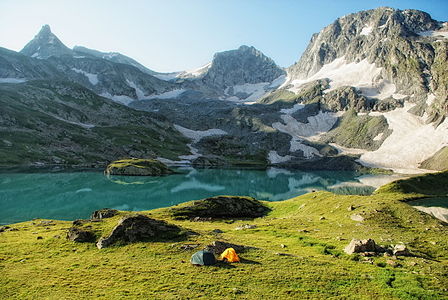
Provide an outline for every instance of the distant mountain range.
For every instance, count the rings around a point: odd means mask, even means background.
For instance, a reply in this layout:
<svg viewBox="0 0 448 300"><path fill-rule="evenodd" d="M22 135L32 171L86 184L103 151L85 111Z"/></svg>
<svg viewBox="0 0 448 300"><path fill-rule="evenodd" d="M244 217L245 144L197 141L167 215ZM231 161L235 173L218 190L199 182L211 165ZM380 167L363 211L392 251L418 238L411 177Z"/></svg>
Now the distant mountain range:
<svg viewBox="0 0 448 300"><path fill-rule="evenodd" d="M421 169L448 169L448 65L447 60L448 24L434 20L427 13L416 10L398 10L390 8L378 8L341 17L312 36L310 43L298 62L286 69L279 68L275 62L253 47L246 46L215 54L210 63L195 70L181 72L159 73L147 68L130 57L114 52L106 53L78 46L70 50L51 31L47 24L19 53L0 47L0 100L3 108L0 117L0 164L40 164L101 165L113 159L129 156L157 157L165 162L207 165L240 164L272 165L311 169L337 169L358 170L367 167L389 168L403 172L415 172Z"/></svg>

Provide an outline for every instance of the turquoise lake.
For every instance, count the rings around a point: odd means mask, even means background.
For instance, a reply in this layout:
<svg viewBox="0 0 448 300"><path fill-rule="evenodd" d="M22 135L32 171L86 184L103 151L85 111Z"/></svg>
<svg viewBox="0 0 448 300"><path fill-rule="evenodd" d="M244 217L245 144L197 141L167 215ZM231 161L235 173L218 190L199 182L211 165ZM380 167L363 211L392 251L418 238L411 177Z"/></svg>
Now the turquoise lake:
<svg viewBox="0 0 448 300"><path fill-rule="evenodd" d="M138 211L170 206L184 202L219 195L240 195L251 196L261 200L280 201L316 190L326 190L338 193L353 194L370 194L376 187L396 179L393 175L361 175L351 172L302 172L273 168L266 170L228 169L205 169L179 168L180 174L161 177L137 177L117 176L107 177L100 171L40 171L0 172L0 224L7 224L41 218L64 220L72 220L80 218L88 218L92 211L103 208L113 208L123 210Z"/></svg>

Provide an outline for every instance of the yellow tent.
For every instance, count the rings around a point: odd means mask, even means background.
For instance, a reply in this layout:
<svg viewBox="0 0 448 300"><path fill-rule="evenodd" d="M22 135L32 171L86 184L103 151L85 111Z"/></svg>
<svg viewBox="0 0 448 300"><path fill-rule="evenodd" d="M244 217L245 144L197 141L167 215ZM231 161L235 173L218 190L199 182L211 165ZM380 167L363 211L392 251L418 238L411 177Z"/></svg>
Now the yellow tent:
<svg viewBox="0 0 448 300"><path fill-rule="evenodd" d="M228 262L240 262L240 260L237 254L233 248L228 248L220 255L219 259L221 260L225 260Z"/></svg>

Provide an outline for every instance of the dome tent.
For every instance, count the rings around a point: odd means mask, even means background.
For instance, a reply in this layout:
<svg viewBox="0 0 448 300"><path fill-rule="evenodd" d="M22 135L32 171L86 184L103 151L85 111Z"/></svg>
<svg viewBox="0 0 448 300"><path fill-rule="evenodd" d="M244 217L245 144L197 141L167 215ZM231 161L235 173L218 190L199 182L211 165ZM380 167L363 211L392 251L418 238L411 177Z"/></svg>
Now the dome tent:
<svg viewBox="0 0 448 300"><path fill-rule="evenodd" d="M190 261L193 265L212 265L216 263L216 261L215 257L213 253L205 250L201 250L193 254Z"/></svg>

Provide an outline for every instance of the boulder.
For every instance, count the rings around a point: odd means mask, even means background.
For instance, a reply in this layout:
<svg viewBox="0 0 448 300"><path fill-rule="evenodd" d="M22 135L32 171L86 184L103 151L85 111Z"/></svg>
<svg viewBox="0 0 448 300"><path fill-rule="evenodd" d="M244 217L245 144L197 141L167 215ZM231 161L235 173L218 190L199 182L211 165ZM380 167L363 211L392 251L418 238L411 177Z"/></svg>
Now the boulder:
<svg viewBox="0 0 448 300"><path fill-rule="evenodd" d="M271 210L270 209L257 200L251 197L231 196L218 196L195 201L181 206L172 208L171 211L175 217L182 218L239 218L252 218L261 217Z"/></svg>
<svg viewBox="0 0 448 300"><path fill-rule="evenodd" d="M70 227L67 233L67 239L72 241L79 242L93 242L97 239L94 233L90 231L83 230L82 228L76 227Z"/></svg>
<svg viewBox="0 0 448 300"><path fill-rule="evenodd" d="M407 247L403 244L398 244L394 246L392 251L393 255L398 256L411 256L411 254Z"/></svg>
<svg viewBox="0 0 448 300"><path fill-rule="evenodd" d="M118 210L106 208L102 208L104 209L97 210L93 212L90 218L93 219L100 219L109 218L114 216L118 214Z"/></svg>
<svg viewBox="0 0 448 300"><path fill-rule="evenodd" d="M133 216L123 217L108 236L101 237L97 243L97 247L100 249L111 245L117 242L130 243L153 240L168 240L180 236L181 230L179 227L166 223L165 221L153 219L143 215L135 215Z"/></svg>
<svg viewBox="0 0 448 300"><path fill-rule="evenodd" d="M164 164L158 160L150 159L138 159L133 158L129 159L118 160L113 162L108 165L105 171L104 170L105 175L113 175L136 176L159 176L171 174L175 172L169 168Z"/></svg>
<svg viewBox="0 0 448 300"><path fill-rule="evenodd" d="M359 253L380 253L385 252L383 248L377 245L373 239L362 240L352 239L352 240L349 245L348 245L344 248L344 252L348 254Z"/></svg>

